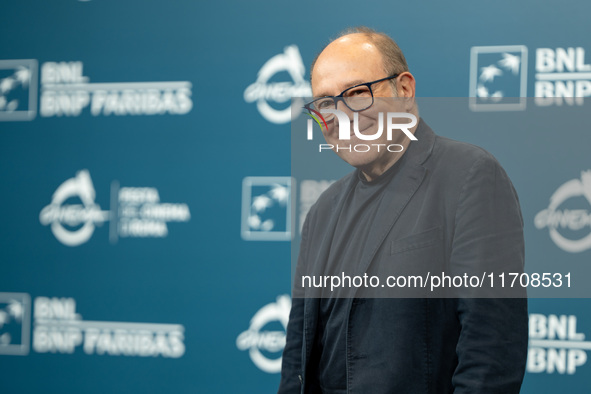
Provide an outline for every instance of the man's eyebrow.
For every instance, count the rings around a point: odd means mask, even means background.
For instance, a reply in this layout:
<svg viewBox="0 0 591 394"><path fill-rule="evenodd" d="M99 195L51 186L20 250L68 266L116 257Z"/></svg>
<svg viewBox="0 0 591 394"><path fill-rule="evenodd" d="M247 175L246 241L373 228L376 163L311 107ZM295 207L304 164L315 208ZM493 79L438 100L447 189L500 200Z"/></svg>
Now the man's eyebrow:
<svg viewBox="0 0 591 394"><path fill-rule="evenodd" d="M356 80L349 81L346 83L342 84L342 86L344 86L339 93L347 89L355 86L358 85L366 83L366 81L358 79ZM331 96L331 95L324 93L320 94L314 96L316 97L327 97Z"/></svg>
<svg viewBox="0 0 591 394"><path fill-rule="evenodd" d="M354 86L366 83L366 81L357 79L359 80L356 80L350 81L344 86L347 86L348 87L344 89L350 88Z"/></svg>

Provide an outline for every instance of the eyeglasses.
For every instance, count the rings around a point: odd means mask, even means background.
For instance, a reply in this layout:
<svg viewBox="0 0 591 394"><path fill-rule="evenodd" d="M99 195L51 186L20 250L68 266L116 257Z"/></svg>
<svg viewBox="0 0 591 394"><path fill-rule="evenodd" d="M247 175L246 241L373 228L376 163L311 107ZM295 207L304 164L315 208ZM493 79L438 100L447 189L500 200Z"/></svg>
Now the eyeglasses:
<svg viewBox="0 0 591 394"><path fill-rule="evenodd" d="M371 85L384 81L396 78L401 74L395 74L391 76L366 83L356 85L345 90L337 96L328 96L316 99L304 105L304 108L310 112L314 111L329 110L333 110L337 108L338 102L342 100L347 107L352 111L357 112L365 110L371 107L374 102L374 98ZM322 115L326 121L334 119L334 114L327 113Z"/></svg>

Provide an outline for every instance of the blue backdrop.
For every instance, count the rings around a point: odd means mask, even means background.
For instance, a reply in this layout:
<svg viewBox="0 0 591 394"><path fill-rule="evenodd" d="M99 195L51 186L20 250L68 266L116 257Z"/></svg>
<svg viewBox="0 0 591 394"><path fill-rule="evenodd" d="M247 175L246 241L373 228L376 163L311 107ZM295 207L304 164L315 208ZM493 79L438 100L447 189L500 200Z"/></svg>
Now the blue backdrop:
<svg viewBox="0 0 591 394"><path fill-rule="evenodd" d="M276 391L290 299L290 240L298 235L302 217L318 195L338 174L320 179L292 176L290 157L290 98L309 95L309 65L315 54L344 27L366 25L393 36L404 51L421 97L474 97L460 105L478 122L491 113L522 122L514 137L505 131L496 139L488 128L449 129L435 110L427 120L440 134L480 145L493 152L512 178L520 195L526 229L528 270L581 271L590 261L590 229L589 136L582 98L591 96L591 39L588 20L591 4L579 1L415 2L221 2L110 0L5 1L0 8L0 149L2 225L0 229L0 368L5 392L117 393L144 392L268 393ZM531 299L530 304L530 350L523 393L589 393L591 315L588 299ZM545 116L574 118L568 127L541 131ZM523 119L538 119L534 126Z"/></svg>

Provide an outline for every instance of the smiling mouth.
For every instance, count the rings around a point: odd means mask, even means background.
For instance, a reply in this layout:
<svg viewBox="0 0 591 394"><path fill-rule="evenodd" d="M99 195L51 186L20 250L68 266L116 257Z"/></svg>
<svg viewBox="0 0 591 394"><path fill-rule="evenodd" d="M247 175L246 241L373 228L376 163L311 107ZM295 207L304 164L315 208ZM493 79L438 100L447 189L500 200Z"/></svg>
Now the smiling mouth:
<svg viewBox="0 0 591 394"><path fill-rule="evenodd" d="M377 131L370 130L371 128L372 127L368 127L364 129L359 131L359 134L366 135L371 135L376 133ZM350 137L356 137L356 135L352 128L351 129Z"/></svg>

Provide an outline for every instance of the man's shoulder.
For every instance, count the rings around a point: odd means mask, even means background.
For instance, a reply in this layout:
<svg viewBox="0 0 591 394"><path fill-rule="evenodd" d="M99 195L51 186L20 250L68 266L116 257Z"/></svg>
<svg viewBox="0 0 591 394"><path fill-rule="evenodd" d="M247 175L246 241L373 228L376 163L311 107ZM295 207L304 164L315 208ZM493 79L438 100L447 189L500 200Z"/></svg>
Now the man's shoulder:
<svg viewBox="0 0 591 394"><path fill-rule="evenodd" d="M436 134L433 154L440 157L449 159L453 156L456 161L470 163L481 160L496 160L492 154L483 148L479 146L445 137L437 135Z"/></svg>
<svg viewBox="0 0 591 394"><path fill-rule="evenodd" d="M320 195L310 209L309 213L313 216L320 212L327 213L331 211L335 204L338 197L342 195L351 184L353 177L356 177L356 169L338 180L334 182L325 190Z"/></svg>
<svg viewBox="0 0 591 394"><path fill-rule="evenodd" d="M498 187L502 184L513 188L512 183L507 173L494 155L483 148L469 143L463 142L440 136L435 136L433 149L429 157L423 164L429 173L432 185L439 185L446 194L454 195L453 191L471 190L478 187L483 190L489 187Z"/></svg>
<svg viewBox="0 0 591 394"><path fill-rule="evenodd" d="M475 167L502 168L500 164L493 154L481 147L465 142L455 140L437 135L435 135L435 141L432 153L426 163L432 162L432 166L437 166L438 170L458 172L457 171L474 169Z"/></svg>

